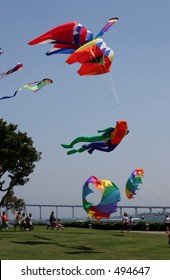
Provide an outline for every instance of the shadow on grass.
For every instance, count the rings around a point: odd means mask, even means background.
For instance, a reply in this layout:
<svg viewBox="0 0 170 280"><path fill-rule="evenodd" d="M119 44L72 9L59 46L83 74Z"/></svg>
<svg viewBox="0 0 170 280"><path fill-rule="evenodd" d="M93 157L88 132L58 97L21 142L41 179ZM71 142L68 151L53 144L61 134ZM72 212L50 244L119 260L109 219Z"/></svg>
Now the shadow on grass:
<svg viewBox="0 0 170 280"><path fill-rule="evenodd" d="M57 242L53 242L47 241L48 242L40 241L32 241L28 240L30 241L11 241L11 243L25 245L35 246L36 245L55 245L59 247L70 249L73 249L77 251L71 252L63 252L66 254L74 254L91 253L102 253L98 251L91 247L78 245L74 246L72 246L61 244ZM50 240L50 239L42 237L36 236L33 237L39 238L45 240Z"/></svg>
<svg viewBox="0 0 170 280"><path fill-rule="evenodd" d="M33 237L44 240L51 240L51 238L44 237L37 235L33 235Z"/></svg>
<svg viewBox="0 0 170 280"><path fill-rule="evenodd" d="M116 236L120 237L121 236L122 237L127 236L123 234L125 233L116 233L111 235L112 236Z"/></svg>
<svg viewBox="0 0 170 280"><path fill-rule="evenodd" d="M49 245L47 244L51 245L50 244L54 245L58 245L54 242L50 242L36 241L11 241L11 243L25 245Z"/></svg>
<svg viewBox="0 0 170 280"><path fill-rule="evenodd" d="M88 235L91 234L89 235L94 234L96 233L92 232L71 232L63 231L62 234L67 234L72 235L72 234L76 235L74 234L81 235Z"/></svg>
<svg viewBox="0 0 170 280"><path fill-rule="evenodd" d="M65 254L70 254L71 256L71 254L73 255L76 254L74 255L79 254L88 254L86 253L91 254L100 254L104 252L96 251L87 251L81 250L83 251L68 252L65 252Z"/></svg>
<svg viewBox="0 0 170 280"><path fill-rule="evenodd" d="M73 246L68 248L74 249L78 249L80 251L66 252L64 253L67 254L82 254L86 253L90 254L88 253L97 254L102 252L100 252L95 250L95 249L85 246Z"/></svg>

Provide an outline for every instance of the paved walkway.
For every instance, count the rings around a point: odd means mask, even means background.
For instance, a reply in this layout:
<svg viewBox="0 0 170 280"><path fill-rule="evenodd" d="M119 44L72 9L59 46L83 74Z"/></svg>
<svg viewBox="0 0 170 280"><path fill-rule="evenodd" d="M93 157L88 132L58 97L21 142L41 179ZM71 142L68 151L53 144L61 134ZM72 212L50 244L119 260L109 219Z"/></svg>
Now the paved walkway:
<svg viewBox="0 0 170 280"><path fill-rule="evenodd" d="M159 234L168 235L166 232L162 231L132 231L130 232L136 233L140 233L153 234Z"/></svg>

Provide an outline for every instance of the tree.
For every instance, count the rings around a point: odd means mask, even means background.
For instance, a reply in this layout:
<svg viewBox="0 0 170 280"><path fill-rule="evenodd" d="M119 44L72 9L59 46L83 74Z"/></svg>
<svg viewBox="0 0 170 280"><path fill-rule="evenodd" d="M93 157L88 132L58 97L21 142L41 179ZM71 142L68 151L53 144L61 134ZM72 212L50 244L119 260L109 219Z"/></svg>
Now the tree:
<svg viewBox="0 0 170 280"><path fill-rule="evenodd" d="M36 148L33 145L32 138L27 136L27 132L23 133L17 130L18 126L11 123L9 124L1 119L0 120L0 190L3 194L0 200L0 206L3 206L9 199L12 200L13 194L13 188L17 186L22 186L29 181L29 175L33 172L35 167L35 163L41 159L41 152L37 152Z"/></svg>
<svg viewBox="0 0 170 280"><path fill-rule="evenodd" d="M11 209L14 214L16 210L17 211L25 210L26 206L24 199L18 198L15 196L14 197L14 192L11 188L11 190L9 190L8 195L5 196L4 201L4 205L8 211L8 209Z"/></svg>

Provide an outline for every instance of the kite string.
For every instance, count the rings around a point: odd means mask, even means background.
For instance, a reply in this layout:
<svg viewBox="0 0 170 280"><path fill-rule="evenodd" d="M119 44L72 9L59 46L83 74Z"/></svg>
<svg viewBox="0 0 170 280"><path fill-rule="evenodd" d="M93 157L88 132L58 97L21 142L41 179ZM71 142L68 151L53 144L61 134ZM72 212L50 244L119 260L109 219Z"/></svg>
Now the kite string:
<svg viewBox="0 0 170 280"><path fill-rule="evenodd" d="M111 75L109 75L111 84L113 89L113 92L118 105L120 106L120 104L117 93L116 94L116 90L113 79ZM91 52L93 56L96 61L96 64L97 62L99 69L100 67L101 72L102 72L102 68L100 66L100 62L99 64L92 49L90 49ZM106 68L104 64L105 69L106 71Z"/></svg>
<svg viewBox="0 0 170 280"><path fill-rule="evenodd" d="M120 104L116 89L114 81L112 76L110 72L109 74L108 72L110 80L113 90L114 95L118 105L120 106Z"/></svg>

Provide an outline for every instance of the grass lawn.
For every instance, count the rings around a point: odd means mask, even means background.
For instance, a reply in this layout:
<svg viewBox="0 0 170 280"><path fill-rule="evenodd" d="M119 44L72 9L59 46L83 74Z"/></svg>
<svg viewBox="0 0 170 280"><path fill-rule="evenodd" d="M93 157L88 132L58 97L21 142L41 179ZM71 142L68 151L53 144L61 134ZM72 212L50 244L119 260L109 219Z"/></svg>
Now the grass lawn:
<svg viewBox="0 0 170 280"><path fill-rule="evenodd" d="M168 243L168 238L165 233L159 234L130 232L130 234L111 230L100 230L81 228L68 228L57 230L46 229L46 226L35 226L34 231L20 231L18 228L15 232L12 227L8 232L3 229L0 233L0 259L3 260L170 260L170 246Z"/></svg>

